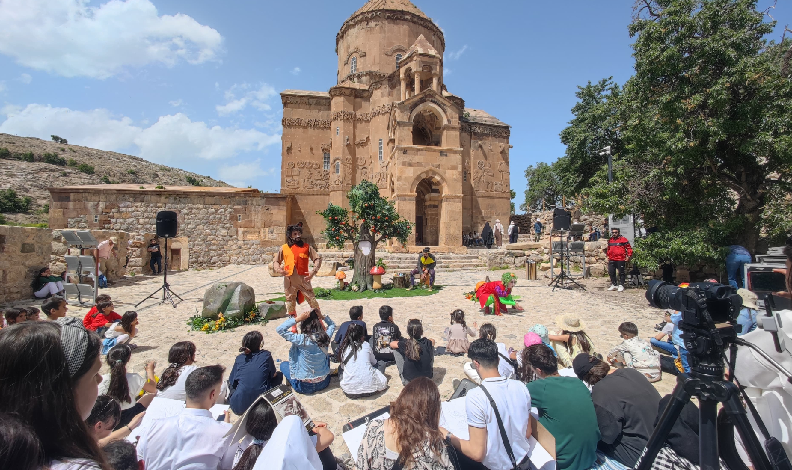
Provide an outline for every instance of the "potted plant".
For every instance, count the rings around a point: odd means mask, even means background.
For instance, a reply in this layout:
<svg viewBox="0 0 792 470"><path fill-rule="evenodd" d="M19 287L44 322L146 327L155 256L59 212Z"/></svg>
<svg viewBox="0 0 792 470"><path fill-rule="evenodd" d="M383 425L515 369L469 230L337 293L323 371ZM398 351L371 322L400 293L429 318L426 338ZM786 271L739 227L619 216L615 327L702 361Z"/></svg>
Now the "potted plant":
<svg viewBox="0 0 792 470"><path fill-rule="evenodd" d="M381 277L385 272L386 265L381 257L375 265L371 268L370 273L373 277L372 284L372 288L376 290L382 289L382 284Z"/></svg>

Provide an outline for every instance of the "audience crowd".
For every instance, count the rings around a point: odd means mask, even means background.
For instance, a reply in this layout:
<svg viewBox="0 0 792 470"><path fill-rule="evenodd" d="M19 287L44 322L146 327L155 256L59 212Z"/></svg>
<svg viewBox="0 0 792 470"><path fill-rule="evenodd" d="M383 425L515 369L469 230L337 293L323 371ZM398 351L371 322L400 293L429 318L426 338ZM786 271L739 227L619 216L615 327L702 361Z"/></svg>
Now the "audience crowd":
<svg viewBox="0 0 792 470"><path fill-rule="evenodd" d="M39 318L39 309L8 308L3 312L7 326L0 331L0 460L7 468L69 470L174 469L339 468L330 446L335 437L325 423L314 421L310 430L298 416L280 417L262 394L285 383L297 394L314 394L327 388L336 368L342 392L351 400L379 394L390 386L386 370L393 365L404 388L390 407L388 419L369 421L356 456L358 469L528 469L532 446L531 435L539 424L554 436L557 469L624 469L634 467L667 403L650 383L661 379L661 349L681 358L681 370L689 367L677 342L676 312L669 315L669 327L650 340L642 339L634 322L621 323L617 332L623 342L599 355L580 318L559 316L555 335L540 323L530 328L518 350L497 341L498 331L492 323L468 327L463 310L452 311L443 347L425 336L422 321L408 318L403 335L391 307L383 304L369 336L362 306L351 307L348 320L339 326L316 308L285 320L275 330L291 344L287 359L277 367L258 330L246 333L228 378L222 365L196 365L196 345L188 341L174 343L168 354L168 364L157 377L155 361L145 363L145 377L128 369L138 325L137 312L115 313L111 297L102 294L83 320L66 316L66 302L58 296L47 297L42 306L47 319ZM433 379L435 354L466 355L468 359L454 375L468 378L454 387L463 392L468 434L464 439L441 426L441 396ZM666 468L692 469L698 466L696 406L689 403L657 459ZM180 414L151 421L134 445L126 439L140 426L155 396L184 402ZM227 403L231 409L217 420L211 410L216 403ZM232 433L231 412L243 417L238 433ZM670 347L662 344L665 335L672 336ZM100 375L103 359L109 372Z"/></svg>

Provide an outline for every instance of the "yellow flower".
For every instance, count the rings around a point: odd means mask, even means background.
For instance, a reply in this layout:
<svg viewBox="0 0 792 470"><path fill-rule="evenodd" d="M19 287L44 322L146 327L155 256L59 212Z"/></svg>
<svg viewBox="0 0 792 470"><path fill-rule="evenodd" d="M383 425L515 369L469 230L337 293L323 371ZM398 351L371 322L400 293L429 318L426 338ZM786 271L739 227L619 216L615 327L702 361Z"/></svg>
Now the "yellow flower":
<svg viewBox="0 0 792 470"><path fill-rule="evenodd" d="M210 327L210 323L209 325L208 323L203 325L202 330L204 330L204 331L209 329Z"/></svg>

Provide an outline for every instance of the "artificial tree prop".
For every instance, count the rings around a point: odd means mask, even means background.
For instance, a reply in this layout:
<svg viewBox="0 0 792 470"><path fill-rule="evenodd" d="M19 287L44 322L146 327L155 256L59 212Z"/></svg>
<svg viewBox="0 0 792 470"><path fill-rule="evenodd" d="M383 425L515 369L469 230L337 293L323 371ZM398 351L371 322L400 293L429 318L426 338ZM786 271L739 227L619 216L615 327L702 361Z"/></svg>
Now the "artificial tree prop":
<svg viewBox="0 0 792 470"><path fill-rule="evenodd" d="M350 190L347 196L349 203L349 210L331 203L325 210L316 213L324 217L327 225L322 235L326 237L328 248L342 249L347 241L354 244L354 275L350 285L358 286L358 291L373 290L373 275L369 272L375 264L377 246L380 241L393 238L405 245L412 230L412 224L404 219L397 213L394 204L379 194L379 188L371 182L364 180ZM367 242L371 244L370 252L365 255L359 247L360 242Z"/></svg>

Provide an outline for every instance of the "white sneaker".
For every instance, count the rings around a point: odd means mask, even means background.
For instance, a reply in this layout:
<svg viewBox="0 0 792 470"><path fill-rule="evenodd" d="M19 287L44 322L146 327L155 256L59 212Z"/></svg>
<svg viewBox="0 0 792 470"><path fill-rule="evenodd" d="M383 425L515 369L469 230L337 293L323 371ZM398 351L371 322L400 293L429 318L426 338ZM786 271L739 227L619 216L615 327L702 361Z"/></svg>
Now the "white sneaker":
<svg viewBox="0 0 792 470"><path fill-rule="evenodd" d="M611 285L607 290L609 291L613 291L617 290L618 287L615 285Z"/></svg>
<svg viewBox="0 0 792 470"><path fill-rule="evenodd" d="M622 292L624 291L624 287L623 285L619 285L617 290L619 291L617 292Z"/></svg>

